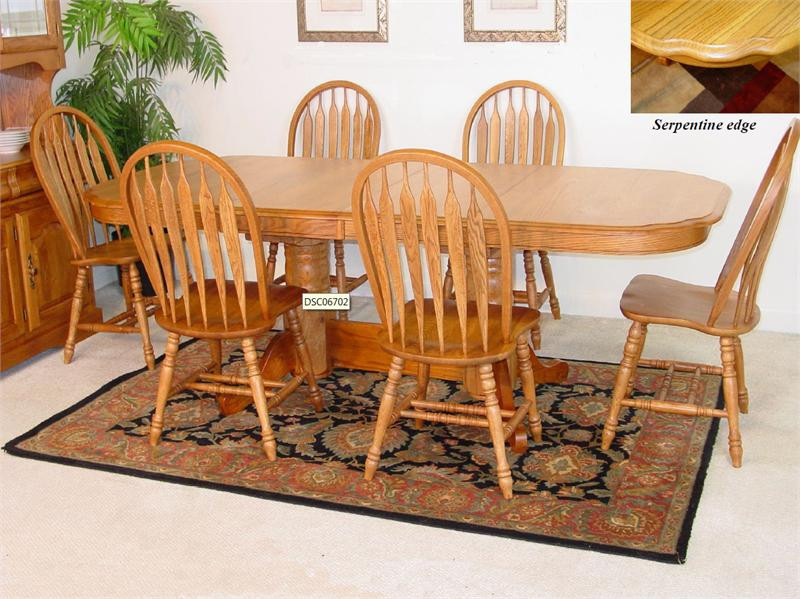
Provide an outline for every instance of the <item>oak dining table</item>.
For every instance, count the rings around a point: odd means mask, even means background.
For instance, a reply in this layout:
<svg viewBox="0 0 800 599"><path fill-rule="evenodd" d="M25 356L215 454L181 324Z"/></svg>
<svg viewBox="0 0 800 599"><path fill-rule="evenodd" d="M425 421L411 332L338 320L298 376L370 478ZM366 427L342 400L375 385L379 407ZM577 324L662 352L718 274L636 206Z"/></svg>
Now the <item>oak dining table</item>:
<svg viewBox="0 0 800 599"><path fill-rule="evenodd" d="M682 172L623 168L474 164L501 198L511 227L512 243L515 248L592 254L637 255L673 252L697 246L706 239L711 227L722 218L731 190L723 182ZM351 209L352 182L369 161L260 156L228 156L223 159L233 168L251 194L265 236L284 242L286 281L312 292L330 291L330 240L355 240ZM324 312L305 311L302 320L316 374L324 374L335 366L386 372L389 360L377 346L377 324L335 319ZM128 220L121 203L118 181L109 181L87 189L85 195L95 217L101 222L124 223ZM288 334L273 336L262 357L262 375L273 380L294 369L294 354ZM494 369L504 410L512 405L513 364L502 363ZM536 382L557 382L565 378L569 369L564 361L545 363L535 361ZM442 369L430 374L444 378L463 379L471 387L470 372ZM224 413L232 413L244 407L242 398L217 398ZM200 185L197 164L186 163L186 173L190 186ZM527 444L524 430L508 439L513 449L523 451ZM166 176L177 178L177 166L169 163ZM409 167L411 185L422 172ZM491 239L492 222L486 221L487 239ZM489 254L490 279L494 258ZM400 186L400 176L389 185Z"/></svg>

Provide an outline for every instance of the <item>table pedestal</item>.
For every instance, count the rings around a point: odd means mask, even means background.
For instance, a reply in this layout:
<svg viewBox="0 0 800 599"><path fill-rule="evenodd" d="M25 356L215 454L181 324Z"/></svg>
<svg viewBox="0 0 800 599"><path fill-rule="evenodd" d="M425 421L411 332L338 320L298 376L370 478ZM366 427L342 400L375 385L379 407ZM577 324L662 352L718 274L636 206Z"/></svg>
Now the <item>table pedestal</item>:
<svg viewBox="0 0 800 599"><path fill-rule="evenodd" d="M377 344L378 324L329 319L326 311L301 311L301 322L317 376L325 376L334 365L383 372L388 371L390 358ZM301 286L310 292L325 292L330 290L329 241L298 239L282 239L285 248L287 284ZM295 369L297 361L291 335L285 331L274 335L261 358L261 372L265 379L278 380ZM511 360L495 363L494 371L501 409L514 410L513 387L516 380L516 358L512 355ZM566 362L557 361L545 366L530 349L536 383L561 382L567 377L568 369ZM462 369L432 366L431 377L465 381L466 389L479 395L475 368ZM227 415L243 410L251 401L247 397L217 396L221 412ZM490 298L496 302L499 294L498 257L491 249L489 255ZM521 453L528 448L526 429L521 425L508 441L513 451ZM408 374L416 374L416 364L408 362L406 368Z"/></svg>

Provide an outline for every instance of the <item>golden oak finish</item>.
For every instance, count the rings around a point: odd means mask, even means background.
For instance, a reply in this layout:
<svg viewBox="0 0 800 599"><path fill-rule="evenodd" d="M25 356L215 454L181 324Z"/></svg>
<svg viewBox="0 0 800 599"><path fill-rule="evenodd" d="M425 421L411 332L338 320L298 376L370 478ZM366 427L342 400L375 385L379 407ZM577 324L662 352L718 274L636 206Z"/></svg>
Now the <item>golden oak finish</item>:
<svg viewBox="0 0 800 599"><path fill-rule="evenodd" d="M46 349L60 345L67 335L76 269L69 261L71 253L68 240L44 193L35 172L28 148L18 153L0 155L0 204L2 212L2 260L0 264L0 292L3 301L0 328L0 369L8 368ZM48 30L46 35L0 38L0 128L30 127L41 113L51 107L51 82L58 69L64 67L64 55L60 29L60 9L56 0L46 0ZM94 294L89 282L81 315L82 322L102 321L102 314L94 304ZM81 331L79 337L89 336L90 331Z"/></svg>
<svg viewBox="0 0 800 599"><path fill-rule="evenodd" d="M722 217L730 192L727 185L704 177L671 171L613 168L475 164L474 168L483 176L502 199L511 231L514 248L624 255L672 252L696 246L706 239L710 227ZM369 162L257 156L233 156L223 158L237 173L251 193L263 229L273 235L311 239L355 239L349 195L353 180ZM116 184L104 183L89 189L87 195L97 219L117 222L125 219ZM185 171L191 188L195 191L199 182L196 168L190 163ZM168 165L170 178L177 177L176 165ZM421 173L409 169L409 177L420 181Z"/></svg>
<svg viewBox="0 0 800 599"><path fill-rule="evenodd" d="M494 86L481 95L468 113L462 137L462 160L469 162L488 163L547 165L562 165L565 148L565 126L562 111L557 101L547 89L534 82L522 80L510 80ZM560 309L548 253L542 250L538 252L545 285L544 289L538 292L535 278L533 250L527 249L522 253L526 282L526 290L514 290L514 300L519 303L526 303L530 308L539 309L545 302L549 303L553 317L560 320ZM541 343L538 323L532 332L533 347L538 349Z"/></svg>
<svg viewBox="0 0 800 599"><path fill-rule="evenodd" d="M108 231L108 223L101 223L105 239L100 241L96 239L94 219L84 197L85 187L115 179L119 174L119 169L112 151L103 133L87 115L71 107L53 107L42 114L34 126L31 136L32 159L38 176L53 209L69 241L73 256L71 263L78 268L72 302L69 328L64 348L64 362L70 363L74 354L78 331L130 333L140 333L142 340L144 356L148 369L154 368L155 360L147 323L148 311L141 293L141 283L136 266L138 254L132 241L125 239L110 241ZM119 265L122 270L128 310L102 323L81 323L81 314L91 267L99 265Z"/></svg>
<svg viewBox="0 0 800 599"><path fill-rule="evenodd" d="M620 304L623 314L632 321L612 396L611 404L602 437L602 448L608 449L614 438L620 410L623 406L691 416L727 417L729 429L729 450L733 466L741 467L743 453L739 425L739 413L748 411L748 397L745 383L744 360L739 337L756 327L759 319L756 297L765 261L785 203L794 156L800 136L800 120L795 119L776 150L714 287L703 287L652 275L641 275L634 278L624 292ZM720 338L722 368L703 365L664 361L640 360L648 328L652 323L690 328ZM666 401L674 370L695 372L695 381L704 371L722 375L725 411L700 408L690 403L695 390L690 389L690 402L686 404ZM637 363L654 367L668 368L662 389L654 400L630 400L631 380Z"/></svg>
<svg viewBox="0 0 800 599"><path fill-rule="evenodd" d="M180 387L234 395L247 395L253 398L260 422L263 451L269 460L276 460L276 442L269 423L268 408L279 404L306 378L309 388L309 397L317 410L322 409L322 396L313 372L311 358L303 337L297 315L303 290L297 287L271 285L267 278L259 223L249 193L235 172L219 158L204 149L182 142L156 142L143 147L128 160L120 178L120 191L136 245L158 296L159 309L155 319L169 334L150 434L150 444L157 445L163 427L166 402L173 390L172 377L180 335L209 340L212 355L211 372L201 373ZM303 372L284 382L263 380L253 338L270 330L279 316L285 316ZM220 374L220 339L241 339L247 377ZM240 227L256 242L250 244L255 258L256 282L245 281L245 256ZM177 156L178 177L173 183L167 175L167 170L150 167L152 157L165 162L168 155ZM186 177L186 164L192 162L199 172L199 187L192 191ZM205 240L211 268L204 265L201 247L201 233ZM145 166L140 177L134 176L135 168ZM267 393L264 385L278 389ZM178 282L174 280L173 269L177 270Z"/></svg>
<svg viewBox="0 0 800 599"><path fill-rule="evenodd" d="M448 424L488 427L496 455L499 486L505 498L512 497L512 483L504 442L527 415L530 431L536 441L541 441L541 422L537 411L533 375L526 339L540 314L534 309L513 306L511 285L513 270L511 239L507 218L498 197L483 177L464 162L430 150L401 150L385 154L371 163L355 179L352 198L353 221L381 323L378 339L382 349L393 356L365 469L365 479L372 480L378 465L383 437L387 429L399 416ZM479 394L486 407L424 401L431 365L478 366ZM515 352L523 375L524 402L515 410L502 415L498 402L493 363L505 361ZM490 304L488 247L485 220L493 221L499 255L499 302ZM398 401L396 387L406 361L420 363L418 383L413 391ZM445 248L450 259L453 299L445 293L441 256ZM422 169L422 181L413 187L409 174L412 165Z"/></svg>
<svg viewBox="0 0 800 599"><path fill-rule="evenodd" d="M706 178L683 173L653 170L473 164L502 199L508 218L514 248L538 249L615 254L643 254L675 251L698 245L706 239L710 227L722 217L730 191L726 185ZM252 195L262 230L291 241L287 255L287 282L313 292L329 290L327 240L355 238L350 201L352 182L368 161L251 156L225 157L226 163L236 171ZM377 348L374 338L360 328L355 338L363 338L365 350L347 340L351 331L343 321L329 344L325 337L332 324L319 313L304 312L303 322L317 375L324 372L334 363L356 365L369 356L367 347ZM86 192L95 215L102 220L125 220L117 184L103 183ZM537 381L559 382L567 375L566 362L540 368L533 356ZM196 165L188 163L185 174L194 195L199 182ZM418 185L423 171L408 167L412 185ZM177 182L177 165L167 166L170 179ZM492 235L492 220L485 221L487 235ZM496 286L490 271L490 288ZM439 198L442 190L434 188Z"/></svg>
<svg viewBox="0 0 800 599"><path fill-rule="evenodd" d="M312 89L301 99L292 117L289 131L287 156L296 156L335 159L370 159L376 157L379 151L381 127L380 115L374 99L363 87L349 81L333 80L322 84ZM366 275L348 278L345 267L343 239L334 239L335 275L330 276L330 285L336 288L339 293L349 293L366 282ZM273 261L278 248L278 243L273 240L270 244L269 259ZM343 311L338 313L341 319L347 319L347 313Z"/></svg>
<svg viewBox="0 0 800 599"><path fill-rule="evenodd" d="M657 56L688 64L709 67L729 67L758 62L786 51L800 44L800 3L793 0L631 0L631 42L640 49Z"/></svg>
<svg viewBox="0 0 800 599"><path fill-rule="evenodd" d="M40 35L36 35L4 37L0 34L0 70L5 70L31 63L37 63L45 71L57 71L65 66L63 42L60 25L61 17L60 5L58 0L44 0L47 33Z"/></svg>

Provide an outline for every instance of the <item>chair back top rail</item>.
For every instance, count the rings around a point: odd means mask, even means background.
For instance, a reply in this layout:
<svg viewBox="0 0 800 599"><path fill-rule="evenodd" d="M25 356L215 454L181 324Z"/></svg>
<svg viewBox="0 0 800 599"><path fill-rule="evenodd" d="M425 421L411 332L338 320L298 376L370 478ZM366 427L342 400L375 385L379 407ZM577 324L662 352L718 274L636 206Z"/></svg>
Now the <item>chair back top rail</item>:
<svg viewBox="0 0 800 599"><path fill-rule="evenodd" d="M710 313L707 324L712 327L725 308L738 279L738 294L733 323L734 326L748 324L753 317L761 276L782 212L788 190L794 157L800 135L800 120L795 118L778 145L743 222L715 285L715 300Z"/></svg>
<svg viewBox="0 0 800 599"><path fill-rule="evenodd" d="M405 348L408 338L405 303L413 298L419 351L425 353L425 338L434 328L425 324L424 299L432 298L439 352L443 352L447 341L461 346L466 356L467 350L468 318L477 320L484 352L488 347L489 271L487 239L484 218L495 221L495 237L499 251L501 323L501 333L505 342L510 338L512 268L510 232L505 212L496 194L482 176L466 163L434 151L409 149L387 153L370 163L357 177L353 187L352 204L356 234L383 327L387 332L390 341ZM452 269L454 299L458 327L447 331L444 325L444 311L453 305L444 295L443 250L448 253ZM394 323L399 323L399 339L395 338ZM410 178L409 171L416 171L418 176ZM443 190L437 197L432 189Z"/></svg>
<svg viewBox="0 0 800 599"><path fill-rule="evenodd" d="M207 150L185 142L163 141L146 145L133 154L124 167L120 181L120 194L127 213L135 242L149 277L153 283L163 312L175 322L178 317L177 304L182 299L187 325L208 329L210 304L219 307L225 330L232 324L248 328L244 242L239 230L245 230L251 240L261 239L258 218L248 191L236 173L221 159ZM266 265L262 243L252 244L261 316L269 317ZM153 157L164 163L171 157L178 163L177 182L167 175L167 169L150 168ZM192 161L199 165L199 186L193 191L186 177L187 163ZM236 297L228 297L226 285L231 280ZM181 288L176 287L173 274L173 261ZM202 259L205 245L211 268ZM139 165L144 166L143 173L135 173ZM228 302L235 302L231 311ZM192 301L195 293L198 301Z"/></svg>
<svg viewBox="0 0 800 599"><path fill-rule="evenodd" d="M380 117L376 103L370 94L363 87L348 81L337 80L324 83L309 91L300 101L292 117L289 130L287 155L319 158L362 159L373 159L378 153L381 129Z"/></svg>
<svg viewBox="0 0 800 599"><path fill-rule="evenodd" d="M565 126L562 110L553 95L544 87L534 82L522 80L511 80L496 85L482 94L472 107L466 119L462 137L462 160L467 162L546 165L563 165L565 143Z"/></svg>
<svg viewBox="0 0 800 599"><path fill-rule="evenodd" d="M97 125L89 116L77 109L65 106L55 106L44 112L35 123L31 135L31 151L34 168L51 205L68 238L75 259L85 258L87 249L98 243L90 207L84 196L84 191L89 187L117 178L120 171L114 154L106 137ZM108 242L108 227L103 226L104 241Z"/></svg>

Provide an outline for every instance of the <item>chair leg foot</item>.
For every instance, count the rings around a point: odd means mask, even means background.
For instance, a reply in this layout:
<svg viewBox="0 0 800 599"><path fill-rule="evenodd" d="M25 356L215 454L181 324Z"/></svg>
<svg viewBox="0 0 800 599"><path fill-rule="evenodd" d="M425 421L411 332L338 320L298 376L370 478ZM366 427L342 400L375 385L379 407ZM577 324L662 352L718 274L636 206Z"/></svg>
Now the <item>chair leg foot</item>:
<svg viewBox="0 0 800 599"><path fill-rule="evenodd" d="M155 446L159 443L164 424L164 416L165 408L171 387L175 364L180 338L179 334L173 333L169 333L165 350L165 354L160 371L156 403L154 414L151 422L149 439L150 445Z"/></svg>
<svg viewBox="0 0 800 599"><path fill-rule="evenodd" d="M619 414L622 407L621 403L625 396L629 382L636 368L638 358L641 354L646 335L646 325L634 321L630 328L624 348L623 355L617 374L608 415L603 428L601 446L604 451L609 449L615 437Z"/></svg>
<svg viewBox="0 0 800 599"><path fill-rule="evenodd" d="M737 387L737 377L735 353L735 342L733 338L721 337L720 343L723 371L722 378L723 390L729 430L728 440L729 444L729 452L733 467L741 467L743 459L743 450L739 425L739 395Z"/></svg>
<svg viewBox="0 0 800 599"><path fill-rule="evenodd" d="M262 448L268 460L274 462L277 458L277 445L275 436L270 424L267 402L263 380L260 372L255 344L253 338L244 338L241 343L244 355L244 359L247 369L247 377L249 382L261 429L261 442Z"/></svg>
<svg viewBox="0 0 800 599"><path fill-rule="evenodd" d="M286 320L289 328L292 334L296 349L306 376L309 397L316 412L321 412L324 408L324 401L322 393L317 383L313 370L313 366L309 350L304 337L299 319L294 309L286 312Z"/></svg>
<svg viewBox="0 0 800 599"><path fill-rule="evenodd" d="M276 440L273 433L272 439L263 438L263 431L262 433L262 448L266 457L269 461L273 462L277 460L277 445Z"/></svg>
<svg viewBox="0 0 800 599"><path fill-rule="evenodd" d="M140 275L134 263L129 266L129 277L131 290L133 297L133 303L142 340L143 351L147 369L152 371L155 367L155 356L150 337L146 308L142 294L142 287Z"/></svg>
<svg viewBox="0 0 800 599"><path fill-rule="evenodd" d="M536 404L535 381L531 361L530 350L524 334L517 339L517 359L520 377L524 396L527 401L531 402L528 413L528 423L529 433L536 443L542 443L542 421Z"/></svg>
<svg viewBox="0 0 800 599"><path fill-rule="evenodd" d="M486 417L488 424L496 459L498 484L504 498L510 500L513 496L513 482L507 458L504 439L502 419L496 392L496 386L492 364L484 364L479 367L479 374L480 384L486 408Z"/></svg>
<svg viewBox="0 0 800 599"><path fill-rule="evenodd" d="M79 267L77 273L71 306L69 326L67 339L64 348L64 364L70 364L74 356L78 326L83 305L84 292L88 276L89 267Z"/></svg>
<svg viewBox="0 0 800 599"><path fill-rule="evenodd" d="M380 404L372 442L367 454L364 476L365 480L372 480L376 472L380 459L382 443L386 432L391 422L395 403L397 396L397 386L401 378L404 360L393 355L385 389Z"/></svg>

